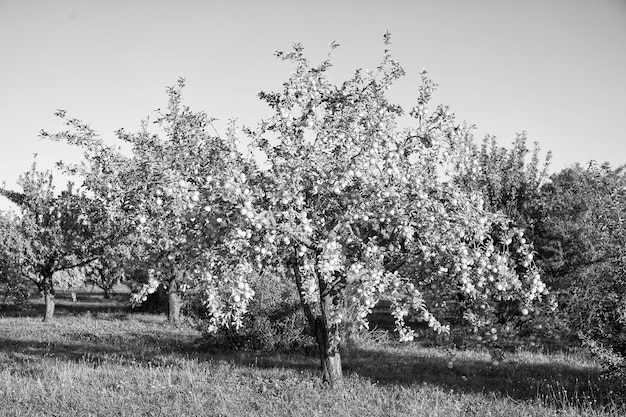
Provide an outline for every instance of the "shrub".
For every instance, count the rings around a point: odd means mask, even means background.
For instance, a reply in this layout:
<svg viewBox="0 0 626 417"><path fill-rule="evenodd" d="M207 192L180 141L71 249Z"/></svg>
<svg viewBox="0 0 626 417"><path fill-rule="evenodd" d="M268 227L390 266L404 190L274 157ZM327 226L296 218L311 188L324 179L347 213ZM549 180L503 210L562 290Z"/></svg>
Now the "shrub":
<svg viewBox="0 0 626 417"><path fill-rule="evenodd" d="M28 280L14 280L10 279L6 281L0 279L0 301L4 304L12 303L18 305L24 304L29 299L33 293L34 287Z"/></svg>
<svg viewBox="0 0 626 417"><path fill-rule="evenodd" d="M623 370L626 350L626 225L623 220L626 209L626 171L624 166L613 170L608 164L598 165L593 163L585 170L578 165L553 176L551 184L543 189L544 214L541 226L545 233L544 243L556 249L552 255L547 257L545 264L559 290L561 309L569 327L613 374L624 376ZM621 366L622 372L613 372Z"/></svg>
<svg viewBox="0 0 626 417"><path fill-rule="evenodd" d="M584 270L586 285L577 285L566 291L567 297L562 297L568 301L561 307L568 318L571 328L579 330L579 334L585 335L581 339L589 346L588 340L592 339L601 342L617 355L626 356L626 291L620 286L624 283L617 279L615 269L608 263L603 265L595 265Z"/></svg>
<svg viewBox="0 0 626 417"><path fill-rule="evenodd" d="M208 328L208 317L200 297L193 297L188 304L187 314L198 319L198 327L203 333L207 348L223 350L259 350L269 352L293 353L298 352L310 353L314 350L315 341L308 331L306 319L301 309L295 288L285 284L285 280L269 274L264 274L259 278L255 280L252 286L255 292L255 297L251 303L249 311L244 320L243 326L239 329L229 328L220 329L217 333L209 333Z"/></svg>

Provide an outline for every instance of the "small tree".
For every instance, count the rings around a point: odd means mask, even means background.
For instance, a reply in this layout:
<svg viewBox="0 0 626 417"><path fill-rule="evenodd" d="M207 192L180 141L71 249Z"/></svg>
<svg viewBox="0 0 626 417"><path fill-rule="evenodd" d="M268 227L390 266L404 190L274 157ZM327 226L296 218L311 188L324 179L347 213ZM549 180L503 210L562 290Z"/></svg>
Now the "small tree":
<svg viewBox="0 0 626 417"><path fill-rule="evenodd" d="M77 288L82 287L85 283L86 277L84 267L76 267L74 268L66 269L59 271L55 272L53 276L53 281L55 286L60 287L65 290L69 290L73 302L76 302L77 300L76 292Z"/></svg>
<svg viewBox="0 0 626 417"><path fill-rule="evenodd" d="M89 281L103 290L105 299L110 299L114 286L130 276L134 269L143 263L139 260L145 256L145 251L133 226L129 229L127 221L121 216L112 216L110 212L108 216L103 216L102 220L93 226L93 232L108 244L102 246L98 259L84 267L86 276ZM107 206L107 202L100 196L103 209Z"/></svg>
<svg viewBox="0 0 626 417"><path fill-rule="evenodd" d="M147 118L138 133L128 133L123 130L118 130L118 138L130 145L132 154L129 158L111 146L107 146L89 126L76 119L66 118L62 110L56 114L64 119L71 130L52 135L44 132L43 136L81 146L84 150L85 164L65 167L72 173L81 175L84 179L84 186L104 203L118 230L127 231L137 245L141 245L142 261L149 273L149 281L134 297L134 302L140 302L160 285L167 287L170 321L176 323L180 320L181 293L191 286L200 285L217 270L229 274L236 270L244 274L247 268L230 268L236 251L228 242L234 225L242 215L235 209L238 199L239 184L245 183L246 172L252 164L244 159L238 151L235 137L229 133L226 138L210 133L212 120L203 112L196 113L181 104L181 96L184 80L180 79L178 85L168 89L168 105L165 111L156 111L157 133L150 133Z"/></svg>
<svg viewBox="0 0 626 417"><path fill-rule="evenodd" d="M14 257L16 267L35 284L45 299L45 308L44 321L51 321L54 315L55 303L55 285L62 285L64 277L71 277L71 274L54 274L59 272L69 270L89 263L95 259L96 247L94 237L91 232L90 225L98 220L97 214L90 200L84 196L76 193L70 182L67 187L60 195L55 195L51 172L38 172L34 163L31 170L21 176L18 183L24 191L18 192L1 189L0 193L18 205L22 211L17 225L19 250Z"/></svg>
<svg viewBox="0 0 626 417"><path fill-rule="evenodd" d="M101 257L85 268L85 275L88 280L103 291L103 295L104 299L111 299L112 297L113 287L124 279L126 269L120 258L111 258L111 254L108 254Z"/></svg>

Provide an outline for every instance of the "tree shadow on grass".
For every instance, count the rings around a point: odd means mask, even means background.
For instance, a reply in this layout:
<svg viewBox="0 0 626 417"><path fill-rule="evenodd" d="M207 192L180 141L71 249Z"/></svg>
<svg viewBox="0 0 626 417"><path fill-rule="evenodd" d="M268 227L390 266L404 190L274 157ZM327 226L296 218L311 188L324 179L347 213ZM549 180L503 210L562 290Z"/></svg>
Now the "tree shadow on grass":
<svg viewBox="0 0 626 417"><path fill-rule="evenodd" d="M537 363L512 359L501 361L496 367L488 356L484 358L474 358L462 357L450 362L450 358L443 354L433 354L435 349L424 349L423 353L419 352L401 353L396 349L387 350L383 348L361 349L355 348L345 354L344 369L345 373L354 373L380 384L390 384L407 386L415 384L427 384L462 393L477 393L509 398L520 401L534 401L539 399L553 406L578 406L601 409L611 405L621 407L626 411L623 394L620 399L618 386L613 381L602 379L602 370L589 366L585 367L561 362L549 363Z"/></svg>
<svg viewBox="0 0 626 417"><path fill-rule="evenodd" d="M615 380L604 379L602 370L597 367L572 360L568 364L567 357L563 355L557 360L548 363L549 356L528 354L521 357L510 357L494 365L487 352L482 353L457 351L457 357L453 362L443 349L431 347L417 348L390 342L370 348L348 347L341 353L344 375L356 375L369 380L379 385L410 386L427 384L458 393L477 394L528 402L540 401L555 407L577 407L600 410L617 406L626 416L626 386L621 385L621 391ZM320 362L316 355L273 354L258 352L232 352L220 354L226 359L245 366L254 366L262 368L286 368L320 374Z"/></svg>
<svg viewBox="0 0 626 417"><path fill-rule="evenodd" d="M381 385L409 386L425 384L456 392L505 397L518 401L531 401L542 400L554 406L580 406L599 409L611 404L624 407L623 399L619 399L615 386L609 381L602 381L599 369L567 362L561 358L559 362L549 363L531 360L506 361L494 367L486 355L460 353L453 366L449 368L449 357L434 348L404 348L392 344L367 348L351 347L342 354L345 375L353 374ZM33 368L25 365L45 358L79 363L83 362L95 366L106 364L160 366L177 366L188 360L206 361L227 361L241 366L292 369L313 374L319 373L319 361L314 355L267 353L256 351L211 351L204 349L193 332L185 333L167 324L161 325L152 319L150 328L127 329L119 332L115 332L116 321L104 331L68 327L60 327L45 335L28 334L20 337L18 333L0 336L0 367L13 366L19 372Z"/></svg>
<svg viewBox="0 0 626 417"><path fill-rule="evenodd" d="M139 364L159 366L176 363L179 359L196 357L194 348L190 345L174 339L167 339L160 335L139 334L134 337L97 334L92 332L84 331L64 336L67 341L50 340L14 339L0 337L0 364L3 358L15 362L31 362L43 358L52 358L63 361L76 362L88 362L96 364L111 363L125 365L135 365Z"/></svg>
<svg viewBox="0 0 626 417"><path fill-rule="evenodd" d="M99 335L89 332L75 332L72 336L64 335L65 341L51 341L28 339L15 339L0 337L0 368L8 369L13 373L27 374L38 372L36 364L46 360L53 360L65 362L82 363L95 367L110 365L158 367L180 367L188 361L209 362L228 362L240 366L270 369L281 368L316 373L319 363L315 358L298 355L241 351L237 352L208 352L200 350L195 340L191 338L183 341L167 337L163 334L139 334L133 337L111 335L107 336Z"/></svg>
<svg viewBox="0 0 626 417"><path fill-rule="evenodd" d="M533 402L538 401L557 408L568 407L592 408L596 410L617 409L626 413L624 385L620 389L615 380L602 379L602 372L596 368L582 368L561 363L529 363L506 360L495 367L489 359L469 359L457 360L450 369L448 358L415 352L407 354L389 352L384 349L353 349L342 354L344 376L354 375L367 379L379 385L400 386L430 385L455 393L477 394L494 398L509 398L515 401ZM320 373L319 360L315 357L299 355L271 355L262 353L248 352L231 356L231 360L241 365L265 368L285 368L314 373Z"/></svg>

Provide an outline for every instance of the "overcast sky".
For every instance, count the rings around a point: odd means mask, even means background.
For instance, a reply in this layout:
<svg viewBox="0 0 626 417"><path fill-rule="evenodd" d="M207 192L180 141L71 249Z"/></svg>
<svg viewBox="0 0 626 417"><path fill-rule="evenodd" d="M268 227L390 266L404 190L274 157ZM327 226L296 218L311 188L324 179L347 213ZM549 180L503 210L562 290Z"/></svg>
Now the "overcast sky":
<svg viewBox="0 0 626 417"><path fill-rule="evenodd" d="M382 34L388 29L392 34L393 52L409 75L390 92L397 103L407 107L414 105L420 70L426 68L440 88L433 101L450 105L457 118L477 125L477 140L487 133L497 135L500 145L510 145L516 132L527 131L530 139L554 154L553 172L577 162L608 161L615 165L626 163L626 0L370 1L278 1L274 0L226 1L70 1L0 0L0 178L13 188L20 173L28 169L36 152L40 167L52 167L57 160L77 157L68 147L39 140L38 131L61 128L52 113L59 108L91 124L106 140L120 127L136 131L142 118L166 104L165 87L174 84L179 76L187 78L186 103L225 122L234 117L249 126L270 113L256 95L261 90L278 90L293 68L273 58L274 51L301 41L312 62L323 60L333 39L342 46L333 54L332 78L337 81L349 77L357 67L374 68L382 57Z"/></svg>

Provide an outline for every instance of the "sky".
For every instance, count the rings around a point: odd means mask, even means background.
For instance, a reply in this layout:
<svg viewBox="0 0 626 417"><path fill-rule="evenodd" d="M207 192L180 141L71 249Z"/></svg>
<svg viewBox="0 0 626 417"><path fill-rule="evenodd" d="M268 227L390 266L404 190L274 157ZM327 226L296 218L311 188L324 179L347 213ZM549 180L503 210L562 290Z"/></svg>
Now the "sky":
<svg viewBox="0 0 626 417"><path fill-rule="evenodd" d="M408 73L390 92L393 101L407 108L414 106L421 69L426 69L439 87L433 102L447 104L459 119L477 125L476 140L487 134L496 135L501 146L509 146L518 132L527 131L530 141L537 141L544 152L553 151L552 172L591 160L619 165L626 163L626 0L483 0L431 1L413 0L305 1L289 0L190 1L135 0L79 1L0 0L0 180L13 189L20 174L28 170L36 152L38 168L52 168L57 160L78 160L80 153L66 145L39 140L39 130L58 131L64 128L52 114L59 108L93 126L106 141L115 142L114 131L122 127L136 132L142 119L167 103L165 90L183 76L188 81L183 95L185 103L218 119L217 129L224 129L228 120L235 118L243 125L253 126L271 112L257 97L258 91L279 91L293 68L273 57L276 50L286 50L299 41L312 62L322 62L333 40L342 46L332 54L331 80L340 81L351 76L358 67L374 69L383 55L382 34L388 30L392 35L392 52ZM0 198L0 210L9 207L7 200Z"/></svg>

